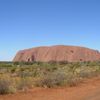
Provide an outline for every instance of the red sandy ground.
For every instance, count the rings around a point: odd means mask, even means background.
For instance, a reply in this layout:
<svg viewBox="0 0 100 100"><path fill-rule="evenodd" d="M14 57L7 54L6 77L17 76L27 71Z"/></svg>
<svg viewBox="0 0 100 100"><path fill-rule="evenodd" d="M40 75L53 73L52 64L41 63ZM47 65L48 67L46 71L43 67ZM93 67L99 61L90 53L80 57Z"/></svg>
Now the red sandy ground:
<svg viewBox="0 0 100 100"><path fill-rule="evenodd" d="M35 88L27 92L23 93L24 92L14 94L6 95L0 95L0 100L100 100L100 77L96 77L98 78L94 78L86 80L84 82L80 84L76 87L69 87L71 88L66 87L54 89L40 88Z"/></svg>

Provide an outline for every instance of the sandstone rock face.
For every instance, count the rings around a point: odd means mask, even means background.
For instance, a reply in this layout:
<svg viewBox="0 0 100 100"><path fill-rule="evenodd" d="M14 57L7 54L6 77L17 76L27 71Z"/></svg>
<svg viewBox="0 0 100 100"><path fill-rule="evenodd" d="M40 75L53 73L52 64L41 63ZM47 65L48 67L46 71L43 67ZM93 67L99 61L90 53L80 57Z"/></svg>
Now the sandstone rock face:
<svg viewBox="0 0 100 100"><path fill-rule="evenodd" d="M23 62L21 61L27 62L31 62L35 61L40 62L47 62L54 61L58 62L63 61L72 62L87 61L100 61L100 55L99 51L90 49L88 48L83 47L71 46L67 46L60 45L56 46L44 47L39 47L23 50L19 51L16 55L13 61L16 62Z"/></svg>

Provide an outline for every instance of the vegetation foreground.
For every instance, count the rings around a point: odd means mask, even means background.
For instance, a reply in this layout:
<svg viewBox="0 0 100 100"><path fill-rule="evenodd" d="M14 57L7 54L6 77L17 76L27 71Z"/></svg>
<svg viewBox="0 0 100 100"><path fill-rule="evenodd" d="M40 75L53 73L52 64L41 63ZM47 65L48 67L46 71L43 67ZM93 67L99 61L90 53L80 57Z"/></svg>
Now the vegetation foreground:
<svg viewBox="0 0 100 100"><path fill-rule="evenodd" d="M67 63L63 62L57 63L52 62L48 63L43 63L39 62L35 63L21 63L15 62L17 63L7 62L0 62L0 94L3 94L14 93L18 91L27 91L27 90L32 88L37 87L51 88L61 86L76 86L85 78L90 78L96 76L98 76L100 73L100 62L89 62L71 63Z"/></svg>

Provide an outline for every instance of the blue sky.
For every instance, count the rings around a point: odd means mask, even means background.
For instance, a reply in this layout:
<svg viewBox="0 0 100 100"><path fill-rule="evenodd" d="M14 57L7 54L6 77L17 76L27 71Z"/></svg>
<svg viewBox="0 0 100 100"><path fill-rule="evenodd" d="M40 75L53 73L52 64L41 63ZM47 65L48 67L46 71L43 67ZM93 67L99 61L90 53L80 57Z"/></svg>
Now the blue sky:
<svg viewBox="0 0 100 100"><path fill-rule="evenodd" d="M0 0L0 60L4 61L5 60L12 60L18 50L39 46L50 45L56 45L60 44L67 45L72 45L83 46L95 49L100 50L100 0Z"/></svg>

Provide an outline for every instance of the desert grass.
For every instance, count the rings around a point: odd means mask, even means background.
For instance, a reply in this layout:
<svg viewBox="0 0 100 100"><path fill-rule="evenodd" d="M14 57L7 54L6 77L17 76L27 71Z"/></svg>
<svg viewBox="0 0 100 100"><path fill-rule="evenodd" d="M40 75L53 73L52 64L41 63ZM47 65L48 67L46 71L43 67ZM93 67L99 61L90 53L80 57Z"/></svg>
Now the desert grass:
<svg viewBox="0 0 100 100"><path fill-rule="evenodd" d="M14 93L18 91L26 91L34 87L40 87L51 88L64 86L68 86L72 87L73 86L77 86L80 82L86 78L91 78L100 75L100 62L85 62L67 63L63 62L58 63L54 62L44 63L39 62L29 63L20 62L22 63L15 62L17 63L7 62L1 62L0 65L0 94L3 94Z"/></svg>

